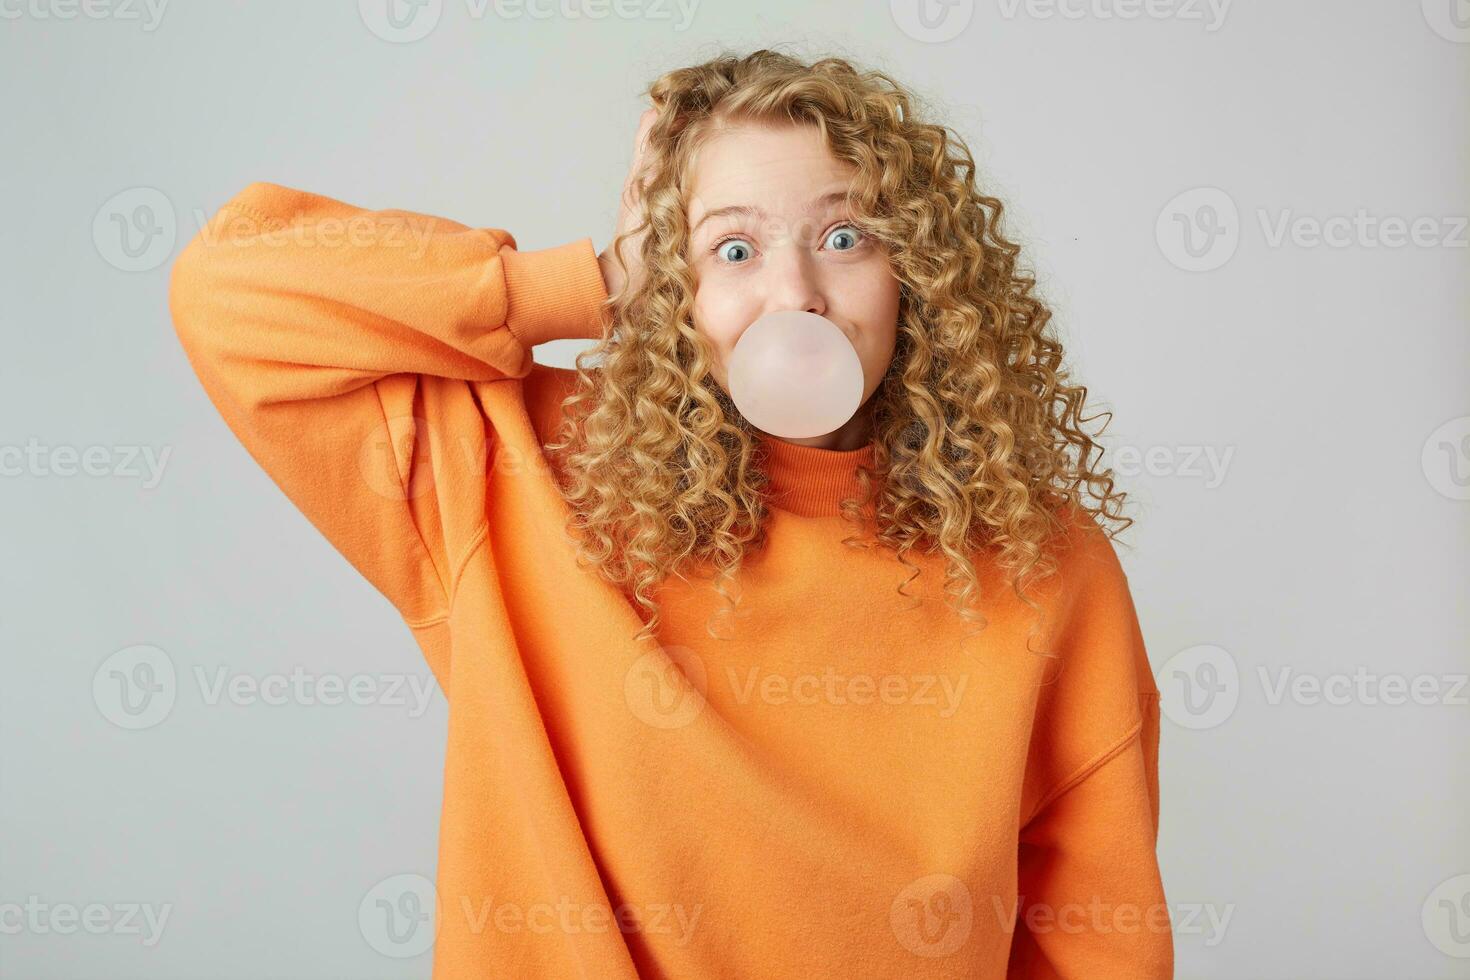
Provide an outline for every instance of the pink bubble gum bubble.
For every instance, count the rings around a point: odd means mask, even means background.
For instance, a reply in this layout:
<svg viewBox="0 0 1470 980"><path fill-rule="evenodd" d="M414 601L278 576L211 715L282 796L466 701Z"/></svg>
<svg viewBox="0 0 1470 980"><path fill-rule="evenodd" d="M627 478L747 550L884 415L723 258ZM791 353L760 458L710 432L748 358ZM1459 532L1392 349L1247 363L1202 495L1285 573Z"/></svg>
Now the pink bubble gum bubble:
<svg viewBox="0 0 1470 980"><path fill-rule="evenodd" d="M808 438L828 434L849 421L861 405L864 383L862 367L858 354L839 327L825 317L805 311L787 310L765 314L746 328L735 345L727 365L730 396L747 420L757 428L781 438Z"/></svg>

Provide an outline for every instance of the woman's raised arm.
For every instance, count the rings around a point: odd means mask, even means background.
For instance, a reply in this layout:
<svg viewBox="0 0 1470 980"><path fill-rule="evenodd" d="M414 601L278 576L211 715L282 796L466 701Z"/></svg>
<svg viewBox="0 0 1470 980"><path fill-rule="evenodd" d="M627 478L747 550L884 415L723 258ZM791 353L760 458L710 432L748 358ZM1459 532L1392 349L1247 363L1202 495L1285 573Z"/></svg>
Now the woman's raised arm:
<svg viewBox="0 0 1470 980"><path fill-rule="evenodd" d="M172 265L169 302L177 334L209 398L247 450L315 526L415 625L445 614L455 568L484 522L485 463L493 435L471 384L523 378L532 370L531 347L552 338L597 338L603 330L606 289L590 238L522 254L509 231L471 228L444 218L398 210L369 211L331 198L268 183L252 183L218 210Z"/></svg>

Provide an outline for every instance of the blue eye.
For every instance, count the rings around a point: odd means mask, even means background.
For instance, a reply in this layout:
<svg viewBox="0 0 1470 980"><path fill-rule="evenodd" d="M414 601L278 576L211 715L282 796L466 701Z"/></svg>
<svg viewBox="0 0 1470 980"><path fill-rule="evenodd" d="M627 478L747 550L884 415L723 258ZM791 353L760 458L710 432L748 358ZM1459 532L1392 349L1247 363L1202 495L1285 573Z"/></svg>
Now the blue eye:
<svg viewBox="0 0 1470 980"><path fill-rule="evenodd" d="M718 260L732 264L742 264L749 256L750 248L748 243L743 239L732 237L723 239L715 244L712 250L714 251ZM731 257L731 252L738 253L743 250L746 254L744 256L736 257ZM728 251L724 247L728 245L737 247Z"/></svg>
<svg viewBox="0 0 1470 980"><path fill-rule="evenodd" d="M828 236L827 241L832 242L834 236L841 236L851 240L851 244L845 247L836 247L835 251L849 251L855 249L861 242L861 234L855 226L849 225L843 225L833 230Z"/></svg>
<svg viewBox="0 0 1470 980"><path fill-rule="evenodd" d="M720 239L709 248L719 263L734 265L747 263L753 252L753 248L746 239L733 235ZM853 251L864 244L865 236L855 225L840 225L829 232L824 243L828 247L837 252Z"/></svg>

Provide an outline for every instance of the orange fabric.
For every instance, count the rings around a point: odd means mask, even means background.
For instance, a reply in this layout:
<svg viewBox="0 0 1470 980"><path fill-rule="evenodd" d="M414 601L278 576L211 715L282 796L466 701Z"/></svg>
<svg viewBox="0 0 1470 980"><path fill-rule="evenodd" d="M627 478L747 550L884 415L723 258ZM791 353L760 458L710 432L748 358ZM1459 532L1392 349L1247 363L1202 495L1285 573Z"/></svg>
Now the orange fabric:
<svg viewBox="0 0 1470 980"><path fill-rule="evenodd" d="M253 183L222 207L174 263L169 300L178 335L207 394L242 444L323 534L397 607L449 699L434 974L435 978L1112 977L1145 980L1172 975L1172 942L1156 858L1158 697L1122 567L1096 524L1076 521L1060 552L1061 574L1042 590L1039 631L994 567L982 564L989 621L983 632L956 617L942 593L943 560L925 555L917 580L890 554L851 548L836 504L873 448L838 453L766 439L774 502L767 549L747 561L739 616L713 639L705 620L724 600L701 578L664 583L660 642L631 643L641 622L624 594L578 564L541 445L557 436L558 405L572 372L534 364L530 348L545 339L598 337L606 294L590 239L522 253L509 233L401 211L371 211L270 183Z"/></svg>

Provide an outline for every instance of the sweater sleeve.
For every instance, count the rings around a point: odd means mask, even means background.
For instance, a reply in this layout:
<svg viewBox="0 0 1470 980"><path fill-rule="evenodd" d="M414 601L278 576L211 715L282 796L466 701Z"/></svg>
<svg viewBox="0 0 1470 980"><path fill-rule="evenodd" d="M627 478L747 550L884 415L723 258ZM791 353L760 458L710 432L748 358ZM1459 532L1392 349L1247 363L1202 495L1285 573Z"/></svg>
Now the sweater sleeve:
<svg viewBox="0 0 1470 980"><path fill-rule="evenodd" d="M590 239L522 254L506 230L470 228L444 218L397 210L370 211L334 199L268 183L252 183L221 207L177 257L170 272L169 305L177 335L210 401L254 459L311 522L416 627L446 615L458 562L475 544L485 525L485 473L494 434L471 385L525 377L532 370L532 346L551 338L599 338L606 292Z"/></svg>
<svg viewBox="0 0 1470 980"><path fill-rule="evenodd" d="M1140 698L1144 721L1085 775L1046 804L1022 830L1018 869L1020 902L1008 976L1014 980L1053 980L1057 978L1115 978L1122 980L1162 980L1174 976L1171 923L1156 860L1158 816L1157 748L1158 697L1145 695Z"/></svg>
<svg viewBox="0 0 1470 980"><path fill-rule="evenodd" d="M1066 599L1052 646L1057 656L1055 675L1041 693L1028 773L1030 810L1022 820L1018 858L1018 907L1008 977L1017 980L1056 980L1060 978L1163 980L1173 976L1172 928L1156 854L1159 819L1159 698L1124 573L1109 541L1087 520L1063 566Z"/></svg>

